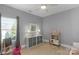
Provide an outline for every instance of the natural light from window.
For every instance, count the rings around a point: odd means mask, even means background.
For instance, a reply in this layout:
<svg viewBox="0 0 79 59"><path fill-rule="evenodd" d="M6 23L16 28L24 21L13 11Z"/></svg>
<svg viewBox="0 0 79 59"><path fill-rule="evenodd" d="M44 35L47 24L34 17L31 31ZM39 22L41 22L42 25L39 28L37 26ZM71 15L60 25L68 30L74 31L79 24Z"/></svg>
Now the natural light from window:
<svg viewBox="0 0 79 59"><path fill-rule="evenodd" d="M16 25L17 21L16 23L16 18L11 18L5 17L1 17L1 33L2 37L1 35L1 41L3 41L3 39L10 38L8 37L13 38L15 35L16 37Z"/></svg>

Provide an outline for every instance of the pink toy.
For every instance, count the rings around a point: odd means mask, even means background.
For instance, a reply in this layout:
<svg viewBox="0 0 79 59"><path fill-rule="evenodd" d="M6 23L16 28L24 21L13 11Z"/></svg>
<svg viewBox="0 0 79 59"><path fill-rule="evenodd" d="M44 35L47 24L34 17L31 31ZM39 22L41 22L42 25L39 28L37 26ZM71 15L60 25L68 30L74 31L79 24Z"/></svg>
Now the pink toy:
<svg viewBox="0 0 79 59"><path fill-rule="evenodd" d="M13 55L21 55L21 51L20 53L21 48L14 48L13 51Z"/></svg>

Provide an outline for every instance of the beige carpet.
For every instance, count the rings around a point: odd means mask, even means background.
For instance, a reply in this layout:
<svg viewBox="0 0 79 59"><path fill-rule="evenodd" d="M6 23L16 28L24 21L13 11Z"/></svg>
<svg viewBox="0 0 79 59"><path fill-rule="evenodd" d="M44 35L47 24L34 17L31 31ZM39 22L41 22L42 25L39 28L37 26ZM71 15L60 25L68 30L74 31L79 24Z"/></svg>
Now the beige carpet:
<svg viewBox="0 0 79 59"><path fill-rule="evenodd" d="M26 48L22 49L22 55L68 55L69 54L69 50L65 48L60 46L61 47L53 46L55 45L51 45L48 43L41 43L43 44L39 44L39 45L28 49Z"/></svg>

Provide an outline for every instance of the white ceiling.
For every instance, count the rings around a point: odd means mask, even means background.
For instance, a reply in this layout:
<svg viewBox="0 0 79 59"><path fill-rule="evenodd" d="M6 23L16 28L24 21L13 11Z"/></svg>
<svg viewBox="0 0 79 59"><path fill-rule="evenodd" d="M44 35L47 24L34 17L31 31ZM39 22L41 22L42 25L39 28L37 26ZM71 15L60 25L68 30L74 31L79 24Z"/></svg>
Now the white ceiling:
<svg viewBox="0 0 79 59"><path fill-rule="evenodd" d="M78 4L45 4L47 5L47 9L45 10L43 10L39 7L41 7L41 4L5 4L8 6L21 10L31 14L36 15L42 17L44 17L57 13L71 9L79 6Z"/></svg>

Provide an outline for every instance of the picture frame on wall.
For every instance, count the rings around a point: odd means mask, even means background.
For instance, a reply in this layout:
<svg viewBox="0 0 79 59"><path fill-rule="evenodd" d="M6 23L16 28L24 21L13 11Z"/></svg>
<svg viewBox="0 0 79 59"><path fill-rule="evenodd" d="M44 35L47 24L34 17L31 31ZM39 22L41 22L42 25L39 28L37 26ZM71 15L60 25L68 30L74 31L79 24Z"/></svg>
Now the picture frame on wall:
<svg viewBox="0 0 79 59"><path fill-rule="evenodd" d="M36 32L37 30L37 24L30 24L30 31L32 32Z"/></svg>

